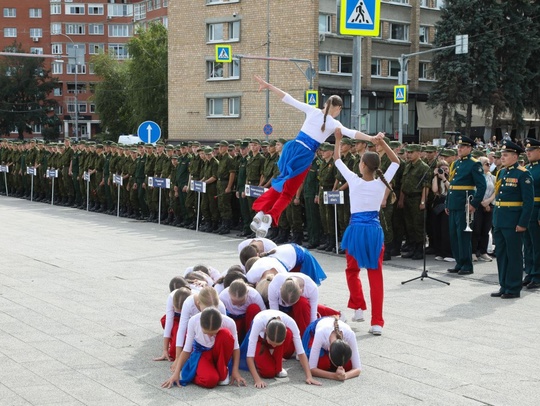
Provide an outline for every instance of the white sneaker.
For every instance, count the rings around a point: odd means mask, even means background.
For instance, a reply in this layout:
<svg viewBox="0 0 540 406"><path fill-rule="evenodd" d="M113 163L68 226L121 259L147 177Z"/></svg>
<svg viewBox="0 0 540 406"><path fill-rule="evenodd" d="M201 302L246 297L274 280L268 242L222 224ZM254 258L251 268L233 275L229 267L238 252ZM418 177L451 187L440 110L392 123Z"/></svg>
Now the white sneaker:
<svg viewBox="0 0 540 406"><path fill-rule="evenodd" d="M264 213L261 211L259 211L255 216L253 219L253 220L250 225L251 230L255 233L256 233L260 226L262 222L263 216L264 218Z"/></svg>
<svg viewBox="0 0 540 406"><path fill-rule="evenodd" d="M356 309L352 318L352 321L361 322L362 322L365 320L364 317L363 310L361 309Z"/></svg>
<svg viewBox="0 0 540 406"><path fill-rule="evenodd" d="M480 261L481 260L487 262L492 262L493 259L487 254L486 253L479 256Z"/></svg>
<svg viewBox="0 0 540 406"><path fill-rule="evenodd" d="M288 374L286 370L284 369L283 369L275 376L278 378L283 378L288 377Z"/></svg>
<svg viewBox="0 0 540 406"><path fill-rule="evenodd" d="M436 255L435 260L440 261L444 261L444 258L441 256L437 256Z"/></svg>
<svg viewBox="0 0 540 406"><path fill-rule="evenodd" d="M226 378L226 379L223 380L218 382L218 386L228 386L230 383L230 378L228 374Z"/></svg>
<svg viewBox="0 0 540 406"><path fill-rule="evenodd" d="M269 215L263 215L263 217L260 225L256 232L256 237L259 238L265 238L271 226L272 222L272 217Z"/></svg>
<svg viewBox="0 0 540 406"><path fill-rule="evenodd" d="M372 335L377 335L377 336L382 334L382 327L378 325L374 325L369 329L369 333L374 334Z"/></svg>
<svg viewBox="0 0 540 406"><path fill-rule="evenodd" d="M455 262L455 259L450 257L445 257L444 260L446 262Z"/></svg>
<svg viewBox="0 0 540 406"><path fill-rule="evenodd" d="M475 255L477 254L472 254L472 260L473 262L477 262L478 260L477 256Z"/></svg>

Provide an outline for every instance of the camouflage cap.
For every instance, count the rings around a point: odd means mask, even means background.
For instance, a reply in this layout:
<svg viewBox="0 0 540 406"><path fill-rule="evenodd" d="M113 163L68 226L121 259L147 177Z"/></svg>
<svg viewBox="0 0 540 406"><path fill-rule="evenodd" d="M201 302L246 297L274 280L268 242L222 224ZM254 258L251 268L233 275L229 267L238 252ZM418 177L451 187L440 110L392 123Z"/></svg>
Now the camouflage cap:
<svg viewBox="0 0 540 406"><path fill-rule="evenodd" d="M171 144L167 144L165 148L168 150L174 150L175 148L175 146Z"/></svg>
<svg viewBox="0 0 540 406"><path fill-rule="evenodd" d="M222 140L216 145L221 146L227 146L227 147L229 146L229 142L225 140Z"/></svg>
<svg viewBox="0 0 540 406"><path fill-rule="evenodd" d="M271 139L268 143L268 146L273 147L275 147L277 143L277 142L274 138L272 141Z"/></svg>
<svg viewBox="0 0 540 406"><path fill-rule="evenodd" d="M347 137L343 137L341 141L341 144L346 145L352 146L354 143L353 139Z"/></svg>
<svg viewBox="0 0 540 406"><path fill-rule="evenodd" d="M203 148L204 153L207 154L212 154L213 150L214 149L210 146L207 146Z"/></svg>
<svg viewBox="0 0 540 406"><path fill-rule="evenodd" d="M267 147L269 144L269 142L267 141L262 141L261 144L262 147Z"/></svg>
<svg viewBox="0 0 540 406"><path fill-rule="evenodd" d="M393 149L401 147L402 143L399 141L397 141L393 140L395 141L390 141L389 146Z"/></svg>
<svg viewBox="0 0 540 406"><path fill-rule="evenodd" d="M409 152L420 152L421 150L421 145L417 144L409 144L408 146L407 144L406 151Z"/></svg>
<svg viewBox="0 0 540 406"><path fill-rule="evenodd" d="M425 152L432 153L437 152L437 147L433 145L427 145L425 148Z"/></svg>

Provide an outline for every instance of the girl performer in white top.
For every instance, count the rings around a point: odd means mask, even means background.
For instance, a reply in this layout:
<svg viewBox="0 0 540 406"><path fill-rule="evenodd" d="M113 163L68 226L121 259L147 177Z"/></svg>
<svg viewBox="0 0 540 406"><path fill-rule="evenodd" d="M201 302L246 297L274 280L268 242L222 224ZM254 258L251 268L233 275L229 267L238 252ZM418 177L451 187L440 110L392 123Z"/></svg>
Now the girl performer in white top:
<svg viewBox="0 0 540 406"><path fill-rule="evenodd" d="M384 324L383 315L383 284L382 265L384 253L384 236L379 220L379 210L385 195L386 188L392 189L389 184L399 167L399 160L393 151L383 139L376 139L375 143L381 145L392 163L384 175L379 168L380 158L376 152L366 152L362 157L359 168L363 178L358 177L355 173L349 170L340 158L340 145L342 137L341 131L337 129L335 133L336 141L336 147L334 153L335 165L342 174L349 185L351 218L350 223L345 232L342 239L342 248L346 250L347 267L346 271L347 283L350 294L348 306L356 311L353 320L363 320L363 312L366 308L361 282L359 277L360 267L367 268L372 308L372 315L370 332L375 335L380 335Z"/></svg>
<svg viewBox="0 0 540 406"><path fill-rule="evenodd" d="M341 381L359 376L361 372L361 363L358 351L356 336L350 326L334 317L323 317L310 324L303 336L302 340L309 361L309 365L313 376Z"/></svg>
<svg viewBox="0 0 540 406"><path fill-rule="evenodd" d="M277 226L281 214L288 205L304 180L320 143L324 142L337 128L342 128L343 134L351 138L356 138L367 141L372 141L376 138L384 138L383 134L372 137L357 131L342 127L341 123L335 119L340 114L343 104L341 98L336 95L331 96L326 102L322 110L304 103L300 102L278 88L268 83L258 76L254 76L259 85L259 90L267 89L278 95L282 101L304 112L306 117L301 129L295 140L286 143L278 161L279 175L272 180L272 187L257 199L253 204L253 210L258 212L250 226L258 237L265 237L272 223Z"/></svg>
<svg viewBox="0 0 540 406"><path fill-rule="evenodd" d="M295 350L306 377L306 384L322 385L321 383L313 379L297 325L291 317L277 310L264 310L255 316L249 333L243 342L241 348L241 360L240 364L243 369L248 368L255 382L255 388L263 388L267 386L261 378L271 378L275 377L282 378L288 376L287 371L282 368L283 360L292 357Z"/></svg>

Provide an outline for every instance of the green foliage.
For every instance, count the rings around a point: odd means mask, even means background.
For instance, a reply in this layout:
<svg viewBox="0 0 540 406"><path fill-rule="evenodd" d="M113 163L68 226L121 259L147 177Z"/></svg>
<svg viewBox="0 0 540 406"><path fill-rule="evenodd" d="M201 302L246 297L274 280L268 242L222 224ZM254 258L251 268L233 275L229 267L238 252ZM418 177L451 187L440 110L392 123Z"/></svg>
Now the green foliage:
<svg viewBox="0 0 540 406"><path fill-rule="evenodd" d="M161 24L150 24L145 30L141 30L129 41L128 46L131 59L127 61L117 61L106 55L101 55L94 58L95 72L103 80L96 87L94 101L103 126L114 140L121 134L134 133L140 123L149 120L155 121L162 129L162 137L167 138L168 120L168 89L167 54L168 50L167 29Z"/></svg>
<svg viewBox="0 0 540 406"><path fill-rule="evenodd" d="M32 125L41 124L46 128L50 123L51 112L57 104L55 100L47 98L58 85L57 78L52 78L49 71L44 68L44 58L5 56L0 58L0 134L8 134L13 131L17 131L21 140L25 131L32 133ZM13 52L25 53L20 44L15 43L6 50ZM54 116L58 121L56 123L60 124L58 117Z"/></svg>

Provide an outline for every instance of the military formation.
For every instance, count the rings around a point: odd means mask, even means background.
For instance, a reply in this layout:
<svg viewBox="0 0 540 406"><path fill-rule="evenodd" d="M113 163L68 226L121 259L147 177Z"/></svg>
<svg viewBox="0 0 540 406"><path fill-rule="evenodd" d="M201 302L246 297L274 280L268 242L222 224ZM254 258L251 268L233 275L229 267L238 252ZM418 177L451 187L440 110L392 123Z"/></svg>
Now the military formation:
<svg viewBox="0 0 540 406"><path fill-rule="evenodd" d="M5 177L0 174L0 193L41 202L54 204L116 215L118 206L120 216L143 221L150 221L180 227L222 234L237 230L237 236L253 237L249 224L255 214L251 207L255 198L246 194L246 185L268 188L278 172L277 162L286 139L279 138L269 142L256 139L240 139L230 142L224 140L212 145L203 145L197 141L185 141L175 145L155 144L121 145L111 142L74 141L67 138L61 143L47 143L41 140L18 142L3 140L0 144L0 160ZM505 238L515 250L519 244L524 244L527 276L523 283L534 288L540 285L539 218L540 195L538 155L539 141L527 139L525 149L505 139L500 147L483 150L471 139L463 136L456 140L456 148L438 148L432 145L402 144L397 141L386 140L401 159L400 168L391 185L395 193L389 193L382 203L380 219L385 233L385 261L399 255L416 261L433 252L441 231L432 221L436 198L431 187L435 169L443 162L450 167L447 180L449 189L445 204L449 220L451 250L456 266L448 271L460 275L473 273L470 236L462 232L467 225L465 207L473 211L485 189L481 179L481 170L476 158L488 155L498 182L494 223L496 228L516 228L514 224L501 226L512 218L501 211L524 212L527 219L526 232L519 231L521 239ZM339 244L350 217L348 186L334 165L333 154L334 145L326 142L320 146L303 185L280 219L278 226L270 231L269 237L277 243L293 242L313 249L342 253ZM359 162L364 152L377 150L373 144L345 138L341 147L342 161L359 175ZM327 191L343 191L344 205L324 204ZM170 180L170 189L159 189L149 185L149 178L165 178ZM530 186L530 191L509 205L504 200L513 199L510 192L524 189ZM206 183L206 192L200 194L190 188L192 180ZM504 155L513 152L517 162L504 166ZM381 171L385 171L390 162L381 149ZM508 176L511 164L527 177ZM510 185L508 178L515 186L504 193L500 185ZM50 168L58 170L56 178L48 177ZM467 207L465 200L470 195L475 197ZM516 295L515 280L509 295ZM199 223L196 215L200 204ZM28 168L33 168L34 175L30 174Z"/></svg>

